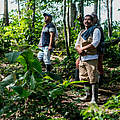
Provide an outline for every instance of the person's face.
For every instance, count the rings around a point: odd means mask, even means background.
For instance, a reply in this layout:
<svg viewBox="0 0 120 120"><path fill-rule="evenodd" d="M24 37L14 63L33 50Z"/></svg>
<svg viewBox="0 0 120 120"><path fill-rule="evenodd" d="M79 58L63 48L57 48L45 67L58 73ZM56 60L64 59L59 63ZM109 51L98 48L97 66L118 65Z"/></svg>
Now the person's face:
<svg viewBox="0 0 120 120"><path fill-rule="evenodd" d="M87 28L88 28L92 26L92 21L90 16L86 16L84 19L83 23L86 29Z"/></svg>
<svg viewBox="0 0 120 120"><path fill-rule="evenodd" d="M49 16L45 16L44 19L47 24L49 21L51 21L51 17Z"/></svg>

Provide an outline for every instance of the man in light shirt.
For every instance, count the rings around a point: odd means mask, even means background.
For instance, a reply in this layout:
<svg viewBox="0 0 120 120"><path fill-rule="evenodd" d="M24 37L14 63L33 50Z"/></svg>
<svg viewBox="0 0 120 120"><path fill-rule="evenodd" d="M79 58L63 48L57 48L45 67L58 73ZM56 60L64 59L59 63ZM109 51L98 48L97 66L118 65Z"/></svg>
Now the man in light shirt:
<svg viewBox="0 0 120 120"><path fill-rule="evenodd" d="M99 45L101 37L101 33L99 29L95 26L91 25L94 23L92 23L93 21L93 17L90 15L86 15L84 18L83 25L84 23L85 29L81 31L80 32L78 36L78 38L75 45L76 50L80 56L79 69L79 76L80 80L84 80L88 82L86 84L90 86L91 87L91 91L89 94L88 91L89 91L87 87L85 85L86 91L86 95L82 98L80 99L82 100L86 100L90 94L91 96L91 103L95 103L97 102L98 90L97 86L98 82L98 76L97 67L98 61L97 46Z"/></svg>

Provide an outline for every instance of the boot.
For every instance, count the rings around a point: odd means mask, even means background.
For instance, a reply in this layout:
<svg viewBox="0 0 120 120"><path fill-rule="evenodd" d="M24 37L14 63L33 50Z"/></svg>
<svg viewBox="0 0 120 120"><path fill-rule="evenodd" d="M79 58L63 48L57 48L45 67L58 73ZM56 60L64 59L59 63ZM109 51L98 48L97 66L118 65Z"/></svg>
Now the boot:
<svg viewBox="0 0 120 120"><path fill-rule="evenodd" d="M85 101L91 98L91 92L90 85L84 85L85 92L85 96L80 98L80 100Z"/></svg>
<svg viewBox="0 0 120 120"><path fill-rule="evenodd" d="M52 65L48 64L46 66L46 72L50 72L51 70L51 66Z"/></svg>
<svg viewBox="0 0 120 120"><path fill-rule="evenodd" d="M79 69L76 69L75 72L75 81L79 81Z"/></svg>
<svg viewBox="0 0 120 120"><path fill-rule="evenodd" d="M98 84L91 84L92 90L92 97L90 103L97 103L98 97Z"/></svg>

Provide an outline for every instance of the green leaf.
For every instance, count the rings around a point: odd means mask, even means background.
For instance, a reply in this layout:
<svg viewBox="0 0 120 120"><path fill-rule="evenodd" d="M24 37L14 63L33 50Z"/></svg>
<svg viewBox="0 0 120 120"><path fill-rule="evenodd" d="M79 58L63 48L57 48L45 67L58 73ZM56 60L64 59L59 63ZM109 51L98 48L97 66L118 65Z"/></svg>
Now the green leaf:
<svg viewBox="0 0 120 120"><path fill-rule="evenodd" d="M0 82L0 87L3 86L1 87L5 87L9 85L14 82L14 81L16 78L16 74L13 74L9 75L4 79L1 81Z"/></svg>
<svg viewBox="0 0 120 120"><path fill-rule="evenodd" d="M36 72L41 73L42 72L42 68L40 62L38 61L39 60L34 58L33 62L32 63L32 67Z"/></svg>
<svg viewBox="0 0 120 120"><path fill-rule="evenodd" d="M6 53L5 56L8 60L10 63L14 63L18 57L22 52L9 52L11 53Z"/></svg>
<svg viewBox="0 0 120 120"><path fill-rule="evenodd" d="M20 54L16 61L20 63L22 66L23 64L23 66L26 72L27 70L27 65L25 60L23 56L21 55Z"/></svg>
<svg viewBox="0 0 120 120"><path fill-rule="evenodd" d="M49 80L53 80L51 77L46 75L44 78L45 79Z"/></svg>
<svg viewBox="0 0 120 120"><path fill-rule="evenodd" d="M12 87L13 90L20 95L22 95L23 91L23 87L21 86L16 86Z"/></svg>
<svg viewBox="0 0 120 120"><path fill-rule="evenodd" d="M25 89L21 86L15 86L11 88L19 95L19 96L23 98L27 98L31 93L31 92Z"/></svg>
<svg viewBox="0 0 120 120"><path fill-rule="evenodd" d="M51 94L48 96L53 98L53 99L57 97L58 96L62 95L63 93L63 89L59 88L55 88L57 89L53 89L53 90L49 92Z"/></svg>
<svg viewBox="0 0 120 120"><path fill-rule="evenodd" d="M33 73L31 76L30 85L31 85L31 89L34 89L35 87L36 81Z"/></svg>
<svg viewBox="0 0 120 120"><path fill-rule="evenodd" d="M23 51L21 55L25 58L26 61L27 59L27 62L33 60L33 52L32 51L28 49L29 50L25 50L24 53Z"/></svg>
<svg viewBox="0 0 120 120"><path fill-rule="evenodd" d="M70 85L74 84L83 83L88 82L86 81L72 81L72 82L65 80L63 83L64 86L67 87Z"/></svg>

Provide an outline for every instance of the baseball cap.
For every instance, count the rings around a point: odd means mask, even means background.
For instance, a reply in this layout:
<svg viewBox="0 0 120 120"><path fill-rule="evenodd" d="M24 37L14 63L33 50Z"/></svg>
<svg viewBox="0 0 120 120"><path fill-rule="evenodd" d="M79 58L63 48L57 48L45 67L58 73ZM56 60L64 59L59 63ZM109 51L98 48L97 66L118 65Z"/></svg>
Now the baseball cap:
<svg viewBox="0 0 120 120"><path fill-rule="evenodd" d="M50 14L44 13L43 16L45 16L43 17L48 16L52 18L52 15Z"/></svg>

